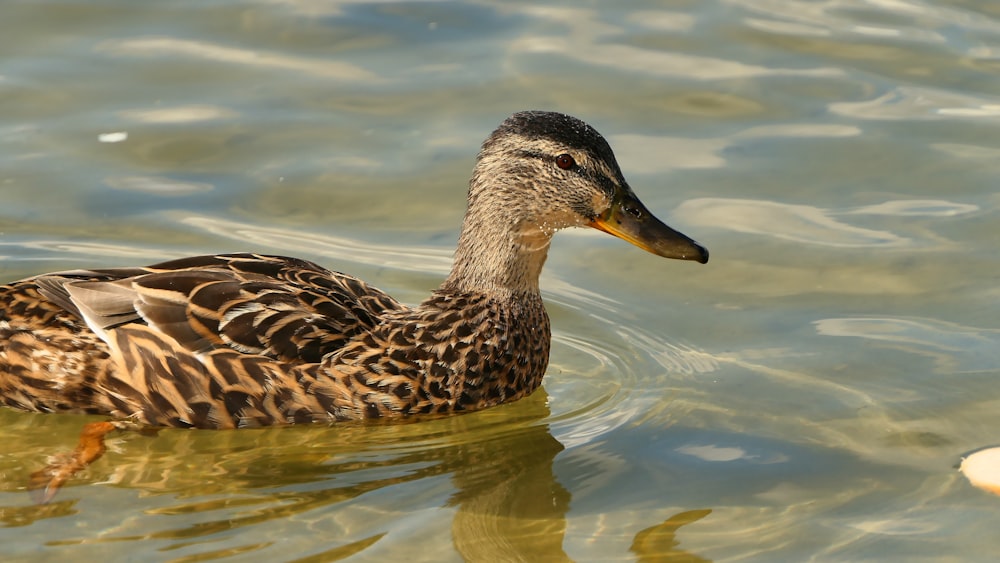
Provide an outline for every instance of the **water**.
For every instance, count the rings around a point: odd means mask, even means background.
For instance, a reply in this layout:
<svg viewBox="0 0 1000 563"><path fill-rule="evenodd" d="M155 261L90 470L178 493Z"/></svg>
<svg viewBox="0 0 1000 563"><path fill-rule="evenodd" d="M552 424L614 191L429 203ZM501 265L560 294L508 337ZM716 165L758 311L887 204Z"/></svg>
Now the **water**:
<svg viewBox="0 0 1000 563"><path fill-rule="evenodd" d="M545 389L523 401L481 413L412 424L360 424L221 432L171 430L115 435L106 454L45 506L33 505L23 484L49 457L72 449L84 418L0 411L0 542L5 560L279 561L468 560L622 561L709 560L992 560L1000 547L994 519L1000 500L970 486L955 468L964 452L999 442L1000 350L997 229L1000 105L1000 7L986 0L874 0L567 3L413 2L5 2L0 24L0 280L89 265L143 264L182 255L249 250L297 255L362 277L407 302L418 302L445 275L460 222L465 186L478 144L501 119L520 108L556 109L584 118L608 136L633 187L649 208L711 249L708 266L664 261L594 231L558 234L542 282L556 335Z"/></svg>

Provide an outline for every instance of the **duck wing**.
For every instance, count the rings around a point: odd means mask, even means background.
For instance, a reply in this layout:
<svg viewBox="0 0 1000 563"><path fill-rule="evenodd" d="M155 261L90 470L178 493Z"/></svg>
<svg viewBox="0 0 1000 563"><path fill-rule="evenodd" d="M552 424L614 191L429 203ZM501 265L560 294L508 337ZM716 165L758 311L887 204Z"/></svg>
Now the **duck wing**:
<svg viewBox="0 0 1000 563"><path fill-rule="evenodd" d="M246 354L259 355L294 364L319 362L326 354L338 350L351 337L375 327L384 313L402 309L402 305L388 295L356 278L328 270L308 261L286 257L249 254L234 254L186 258L137 269L68 272L38 284L51 300L77 312L95 332L105 339L107 330L131 323L142 323L174 340L184 349L198 353L227 348Z"/></svg>

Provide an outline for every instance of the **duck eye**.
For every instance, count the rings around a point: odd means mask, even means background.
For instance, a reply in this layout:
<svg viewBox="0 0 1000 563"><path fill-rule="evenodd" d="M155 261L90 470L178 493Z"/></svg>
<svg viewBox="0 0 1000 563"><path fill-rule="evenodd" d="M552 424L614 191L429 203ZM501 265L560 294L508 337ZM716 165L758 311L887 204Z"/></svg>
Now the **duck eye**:
<svg viewBox="0 0 1000 563"><path fill-rule="evenodd" d="M568 154L561 154L556 157L555 162L558 167L564 170L568 170L576 166L576 163L572 156Z"/></svg>

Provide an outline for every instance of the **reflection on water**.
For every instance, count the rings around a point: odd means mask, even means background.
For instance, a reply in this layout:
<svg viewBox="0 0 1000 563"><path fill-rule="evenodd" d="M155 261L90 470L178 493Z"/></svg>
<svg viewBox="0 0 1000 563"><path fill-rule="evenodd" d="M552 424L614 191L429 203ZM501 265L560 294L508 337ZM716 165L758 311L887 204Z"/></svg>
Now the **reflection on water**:
<svg viewBox="0 0 1000 563"><path fill-rule="evenodd" d="M904 247L930 243L935 241L922 242L890 232L854 226L835 219L834 215L919 216L932 217L949 217L977 211L978 206L938 200L907 200L886 202L838 212L805 205L797 205L768 201L710 198L699 198L683 202L676 212L691 223L704 226L721 225L736 232L765 235L798 243L839 247Z"/></svg>
<svg viewBox="0 0 1000 563"><path fill-rule="evenodd" d="M106 183L110 187L122 190L145 192L163 195L177 195L209 190L213 188L210 184L199 182L184 182L168 178L149 176L124 176L107 178Z"/></svg>
<svg viewBox="0 0 1000 563"><path fill-rule="evenodd" d="M105 498L142 500L146 508L121 522L94 513L80 531L44 540L47 554L82 553L105 544L129 551L128 544L140 542L182 558L210 558L252 553L257 557L278 557L289 550L284 531L304 528L324 536L323 548L302 545L302 554L327 560L364 551L370 558L406 558L405 541L420 541L413 526L449 517L452 546L467 560L569 560L562 546L571 494L553 475L553 462L564 446L553 438L543 421L548 415L544 392L518 404L471 415L397 424L345 424L227 432L164 430L149 436L126 434L111 441L111 451L48 505L31 505L22 494L14 493L38 459L38 449L31 441L58 427L77 424L81 417L44 417L3 412L5 430L24 439L12 444L1 470L5 477L0 494L0 521L6 527L27 527L46 519L89 513ZM636 535L632 550L646 558L672 554L678 543L670 538L679 526L704 518L708 510L658 523ZM428 559L447 558L448 547L421 544ZM265 526L270 531L232 535L233 530ZM411 521L406 512L417 513L424 522ZM440 504L451 510L427 512ZM88 529L103 530L95 536Z"/></svg>
<svg viewBox="0 0 1000 563"><path fill-rule="evenodd" d="M1000 105L994 97L984 98L931 89L900 88L870 100L858 102L847 102L831 104L830 110L835 113L854 118L863 119L897 120L902 119L911 120L915 119L930 120L953 119L980 119L1000 116Z"/></svg>
<svg viewBox="0 0 1000 563"><path fill-rule="evenodd" d="M934 361L936 371L944 374L995 371L1000 364L1000 329L980 329L929 319L877 318L838 318L817 320L815 324L818 334L832 336L848 336L866 339L882 345L929 358Z"/></svg>
<svg viewBox="0 0 1000 563"><path fill-rule="evenodd" d="M227 108L203 104L165 108L124 110L118 113L123 119L142 123L165 124L193 123L221 119L230 119L239 116L236 112Z"/></svg>
<svg viewBox="0 0 1000 563"><path fill-rule="evenodd" d="M841 71L834 68L778 68L746 64L731 60L640 47L607 41L634 31L613 25L597 11L588 9L543 7L530 10L531 15L544 22L549 22L568 28L568 32L562 31L557 35L536 34L514 41L511 46L512 53L523 55L555 55L592 66L603 66L645 75L705 80L737 79L776 75L824 77L841 75ZM659 31L671 32L687 30L686 17L672 18L667 14L659 14L650 21L650 27ZM630 18L630 26L646 27L644 15L640 13ZM664 20L673 22L668 26L662 25Z"/></svg>
<svg viewBox="0 0 1000 563"><path fill-rule="evenodd" d="M195 228L203 229L213 234L241 241L250 246L276 248L285 251L308 248L310 252L339 261L360 262L392 268L415 269L445 275L451 269L451 253L440 249L428 248L423 249L410 247L401 250L398 245L380 245L359 242L348 238L314 234L295 229L270 228L224 220L215 217L189 216L181 218L180 222Z"/></svg>
<svg viewBox="0 0 1000 563"><path fill-rule="evenodd" d="M105 41L96 46L97 52L104 52L119 56L173 56L192 57L220 63L243 65L250 65L267 69L298 72L311 76L345 81L382 82L384 78L349 63L327 59L313 60L302 57L294 57L281 54L236 48L204 42L165 37L147 37L134 39Z"/></svg>
<svg viewBox="0 0 1000 563"><path fill-rule="evenodd" d="M775 125L751 127L723 138L695 139L688 138L630 134L612 135L610 141L621 155L619 159L623 167L631 173L640 174L665 173L672 170L722 168L726 163L723 153L727 150L755 140L791 138L836 138L857 136L862 132L855 126L804 123L792 125Z"/></svg>
<svg viewBox="0 0 1000 563"><path fill-rule="evenodd" d="M800 243L836 246L904 246L910 244L909 240L889 232L866 229L845 224L832 218L822 210L811 206L797 205L763 201L699 199L687 201L678 211L699 224L725 225L738 232L768 235Z"/></svg>
<svg viewBox="0 0 1000 563"><path fill-rule="evenodd" d="M712 511L708 509L681 512L661 523L643 530L637 535L629 549L636 555L638 563L661 563L683 561L690 563L700 563L709 561L685 550L679 549L679 542L676 537L677 533L682 526L696 522L708 516Z"/></svg>
<svg viewBox="0 0 1000 563"><path fill-rule="evenodd" d="M20 242L0 242L0 248L7 247L14 247L24 250L35 251L43 255L40 259L50 260L46 253L58 253L76 256L107 257L121 257L144 261L153 260L162 261L179 255L154 249L107 243L76 241L72 240L31 240Z"/></svg>

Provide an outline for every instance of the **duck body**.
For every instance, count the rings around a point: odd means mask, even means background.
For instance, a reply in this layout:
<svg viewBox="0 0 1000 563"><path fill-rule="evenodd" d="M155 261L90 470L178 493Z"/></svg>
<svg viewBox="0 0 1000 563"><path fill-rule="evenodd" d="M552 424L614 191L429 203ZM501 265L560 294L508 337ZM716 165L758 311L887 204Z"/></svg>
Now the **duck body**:
<svg viewBox="0 0 1000 563"><path fill-rule="evenodd" d="M473 410L520 398L538 388L547 363L550 336L549 321L539 295L521 295L505 302L489 296L440 291L412 309L358 279L294 258L246 254L192 257L140 269L126 268L49 274L0 287L0 392L6 405L32 411L105 414L156 426L225 428Z"/></svg>
<svg viewBox="0 0 1000 563"><path fill-rule="evenodd" d="M468 206L451 274L427 300L410 308L358 279L300 259L252 254L233 254L187 258L142 268L81 270L41 275L0 286L0 403L22 410L100 414L154 426L221 428L402 416L477 410L524 397L540 386L548 361L551 331L537 283L553 232L566 227L591 225L661 256L707 262L707 250L663 224L643 207L624 180L608 144L593 128L574 118L553 112L520 112L507 120L483 143L470 184Z"/></svg>

